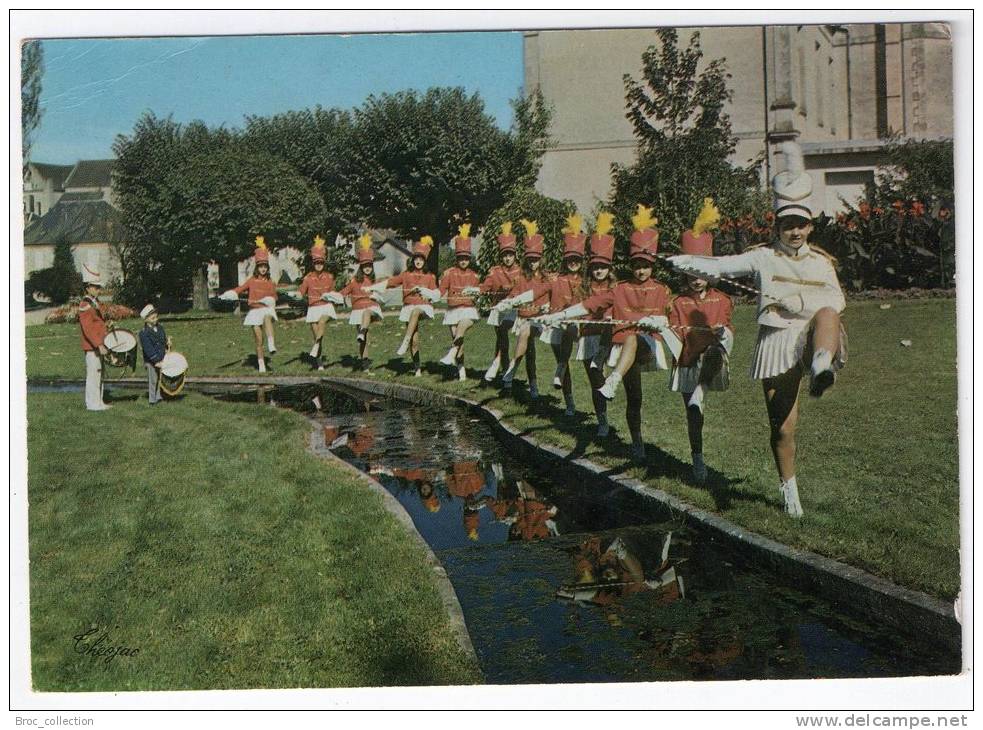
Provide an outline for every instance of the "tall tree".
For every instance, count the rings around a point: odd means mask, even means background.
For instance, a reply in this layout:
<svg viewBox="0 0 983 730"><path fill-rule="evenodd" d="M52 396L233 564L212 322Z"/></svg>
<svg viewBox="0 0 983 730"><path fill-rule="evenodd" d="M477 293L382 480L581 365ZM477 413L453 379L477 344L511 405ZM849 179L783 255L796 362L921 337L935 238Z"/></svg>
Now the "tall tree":
<svg viewBox="0 0 983 730"><path fill-rule="evenodd" d="M703 57L699 33L694 31L686 48L680 48L676 29L662 28L657 31L660 43L649 47L642 55L642 81L624 75L627 115L639 144L638 160L631 166L612 165L613 189L610 202L615 211L621 256L625 255L631 227L630 218L639 203L655 207L662 241L672 247L676 245L682 232L691 225L701 206L704 197L712 196L725 216L732 217L759 210L765 203L759 188L757 164L744 169L728 162L738 143L725 108L733 94L726 84L730 78L724 58L711 60L700 68Z"/></svg>
<svg viewBox="0 0 983 730"><path fill-rule="evenodd" d="M21 91L22 111L21 115L22 129L22 163L25 169L30 157L30 152L33 141L33 134L39 126L43 112L40 102L42 87L43 65L43 49L39 41L33 40L22 43L21 70Z"/></svg>

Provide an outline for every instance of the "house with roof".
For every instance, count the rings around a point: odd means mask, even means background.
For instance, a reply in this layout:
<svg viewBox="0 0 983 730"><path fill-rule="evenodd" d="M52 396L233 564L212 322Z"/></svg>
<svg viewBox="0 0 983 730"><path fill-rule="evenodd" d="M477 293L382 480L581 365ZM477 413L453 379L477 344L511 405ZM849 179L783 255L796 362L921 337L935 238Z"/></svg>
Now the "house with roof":
<svg viewBox="0 0 983 730"><path fill-rule="evenodd" d="M24 186L25 214L28 204L36 206L26 223L24 234L24 258L25 278L33 271L53 266L55 244L64 239L72 245L76 268L80 270L83 265L99 271L108 279L118 276L121 270L118 249L124 231L118 211L114 206L111 176L113 160L83 160L70 167L29 162Z"/></svg>

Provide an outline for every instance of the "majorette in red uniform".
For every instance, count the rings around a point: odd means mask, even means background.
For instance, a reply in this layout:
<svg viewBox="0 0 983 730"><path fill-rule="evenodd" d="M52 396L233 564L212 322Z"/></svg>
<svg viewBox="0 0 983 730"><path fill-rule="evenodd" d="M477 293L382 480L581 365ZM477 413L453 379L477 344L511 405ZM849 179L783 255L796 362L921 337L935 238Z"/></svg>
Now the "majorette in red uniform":
<svg viewBox="0 0 983 730"><path fill-rule="evenodd" d="M103 310L98 300L98 296L103 286L101 274L83 264L82 271L85 293L79 306L78 322L80 326L81 344L84 355L86 369L85 402L88 411L103 411L112 407L103 401L102 358L108 352L104 344L108 329Z"/></svg>
<svg viewBox="0 0 983 730"><path fill-rule="evenodd" d="M662 331L668 344L674 336L680 341L672 347L675 355L670 384L672 391L681 392L686 410L694 479L699 484L704 484L707 475L702 446L703 404L705 390L726 390L729 385L728 359L734 340L732 320L733 305L729 296L710 286L704 278L689 278L689 289L673 300L669 316L670 331ZM713 238L710 231L718 222L719 214L711 199L707 198L693 228L684 232L681 239L681 250L684 255L713 257Z"/></svg>
<svg viewBox="0 0 983 730"><path fill-rule="evenodd" d="M484 506L484 502L476 498L485 487L485 478L477 461L457 461L452 464L451 471L447 474L445 479L449 494L464 500L463 521L465 532L470 540L477 540L479 536L478 531L480 519L479 509Z"/></svg>
<svg viewBox="0 0 983 730"><path fill-rule="evenodd" d="M582 302L559 313L549 315L547 319L559 320L588 315L595 320L609 316L614 321L610 362L615 368L599 391L606 398L613 398L619 385L624 381L627 398L627 420L633 443L633 456L637 459L644 459L644 445L641 438L641 372L647 370L667 370L669 366L658 330L668 324L667 314L672 295L668 287L652 279L652 270L658 247L658 233L654 228L656 221L651 215L651 209L640 205L638 213L632 218L635 226L629 253L633 272L632 280L618 283L610 290L593 295Z"/></svg>
<svg viewBox="0 0 983 730"><path fill-rule="evenodd" d="M242 324L253 328L257 358L257 364L259 372L266 372L262 335L265 331L270 356L276 352L273 323L277 318L276 312L277 290L270 274L269 252L263 236L256 236L256 247L254 254L254 274L240 286L223 293L220 298L235 301L241 294L247 294L248 310Z"/></svg>
<svg viewBox="0 0 983 730"><path fill-rule="evenodd" d="M447 308L442 322L449 327L452 341L451 347L440 363L457 367L459 380L463 382L467 378L464 363L464 333L480 318L475 305L474 296L480 293L480 280L477 273L471 269L472 241L469 235L471 225L463 224L453 242L455 250L455 266L444 273L439 283L439 292L441 297L447 299Z"/></svg>
<svg viewBox="0 0 983 730"><path fill-rule="evenodd" d="M540 316L547 307L550 294L548 286L542 286L553 280L541 268L544 242L536 221L521 220L526 232L524 244L524 266L509 295L494 306L500 313L515 308L517 316L511 330L517 337L515 352L502 379L502 387L511 388L515 370L526 355L526 371L528 379L530 398L538 399L538 387L536 379L536 363L535 340L542 328L540 322L531 318Z"/></svg>
<svg viewBox="0 0 983 730"><path fill-rule="evenodd" d="M433 319L434 315L433 305L429 303L439 296L434 274L424 270L433 244L432 236L423 236L414 246L410 261L410 267L407 271L374 284L369 289L375 291L381 291L387 288L401 287L403 305L400 312L399 320L406 323L404 337L396 352L397 356L403 356L409 348L417 377L422 376L419 349L419 323L421 318Z"/></svg>
<svg viewBox="0 0 983 730"><path fill-rule="evenodd" d="M512 222L504 222L497 240L501 264L492 267L480 285L480 293L489 295L492 304L496 304L506 297L516 284L521 276L521 269L516 260L516 238L512 231ZM509 341L508 334L516 318L516 313L514 309L499 310L493 307L487 319L488 324L496 327L496 346L495 355L484 376L487 382L493 382L500 369L507 368L509 360Z"/></svg>
<svg viewBox="0 0 983 730"><path fill-rule="evenodd" d="M371 288L375 282L374 265L374 255L371 236L366 232L359 238L356 256L356 271L349 282L339 293L349 300L351 309L349 324L357 327L358 356L361 366L365 366L365 354L368 342L368 329L371 322L382 319L382 311L379 303L380 295Z"/></svg>
<svg viewBox="0 0 983 730"><path fill-rule="evenodd" d="M327 319L337 319L334 303L344 300L334 291L335 281L334 275L325 269L325 239L316 235L310 254L312 270L304 276L298 291L302 297L306 297L308 307L305 321L311 325L313 344L310 354L311 358L320 358L323 338ZM323 370L323 364L318 360L318 369Z"/></svg>

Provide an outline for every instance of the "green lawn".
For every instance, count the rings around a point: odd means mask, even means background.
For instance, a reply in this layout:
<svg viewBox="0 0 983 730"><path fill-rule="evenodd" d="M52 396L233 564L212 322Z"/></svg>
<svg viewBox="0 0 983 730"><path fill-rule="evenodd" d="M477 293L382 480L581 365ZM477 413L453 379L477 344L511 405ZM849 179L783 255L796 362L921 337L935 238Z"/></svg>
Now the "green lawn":
<svg viewBox="0 0 983 730"><path fill-rule="evenodd" d="M697 488L687 483L690 456L680 396L668 391L666 373L645 374L644 436L650 448L648 469L628 466L623 393L609 407L616 436L602 445L590 440L594 430L587 380L578 365L573 373L580 416L572 420L563 418L561 401L550 388L554 360L547 346L539 346L539 385L545 401L534 408L482 386L475 379L459 385L437 361L448 345L447 329L427 322L422 339L424 359L433 361L422 378L412 378L406 361L392 360L403 326L392 317L372 329L370 348L374 366L365 377L385 379L466 395L500 409L509 421L535 436L626 472L769 537L850 563L906 586L951 599L959 589L955 300L891 301L887 310L878 302L851 302L844 317L850 338L850 359L835 388L817 402L804 395L800 423L798 478L806 517L799 523L782 514L760 386L745 376L756 331L753 308L738 306L735 319L737 333L731 390L708 395L704 448L713 479L709 488ZM178 349L187 355L194 375L254 375L256 371L237 364L219 368L251 351L251 333L231 317L165 324ZM83 378L84 371L76 326L48 325L27 328L28 376ZM303 374L310 371L299 362L282 364L309 347L309 328L301 321L279 322L274 374ZM345 324L332 324L325 340L330 356L329 374L346 375L355 349L354 330ZM468 337L468 363L476 379L490 360L493 344L490 328L479 324ZM520 371L515 392L523 394L524 369ZM912 347L902 347L901 339L913 340Z"/></svg>
<svg viewBox="0 0 983 730"><path fill-rule="evenodd" d="M346 471L309 454L303 447L310 425L295 413L241 404L221 404L198 394L152 409L142 400L121 399L110 413L86 413L79 394L32 394L28 398L31 624L33 686L41 691L328 687L457 684L481 681L477 669L456 644L422 550L384 509L381 498ZM82 649L108 629L103 646L125 646L139 653L106 658L77 653L74 638L94 626L100 630L79 644ZM276 448L254 448L265 439Z"/></svg>

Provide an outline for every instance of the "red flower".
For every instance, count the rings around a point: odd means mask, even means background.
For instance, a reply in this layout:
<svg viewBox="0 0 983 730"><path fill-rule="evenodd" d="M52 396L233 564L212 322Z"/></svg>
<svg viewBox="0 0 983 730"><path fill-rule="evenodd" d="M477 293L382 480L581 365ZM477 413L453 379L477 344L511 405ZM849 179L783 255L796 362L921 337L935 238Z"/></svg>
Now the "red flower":
<svg viewBox="0 0 983 730"><path fill-rule="evenodd" d="M903 214L904 210L904 205L901 200L897 200L892 203L892 207L898 214Z"/></svg>
<svg viewBox="0 0 983 730"><path fill-rule="evenodd" d="M912 203L911 210L912 214L916 217L922 217L925 212L925 208L924 204L919 201L915 201Z"/></svg>
<svg viewBox="0 0 983 730"><path fill-rule="evenodd" d="M865 220L869 219L870 215L871 209L870 205L865 202L862 202L859 207L859 213L861 217Z"/></svg>
<svg viewBox="0 0 983 730"><path fill-rule="evenodd" d="M877 216L881 216L884 212L883 208L879 207L874 207L873 209L873 213Z"/></svg>
<svg viewBox="0 0 983 730"><path fill-rule="evenodd" d="M770 212L766 212L764 217L766 222L767 220L768 224L773 223L775 217L773 212L769 211Z"/></svg>

